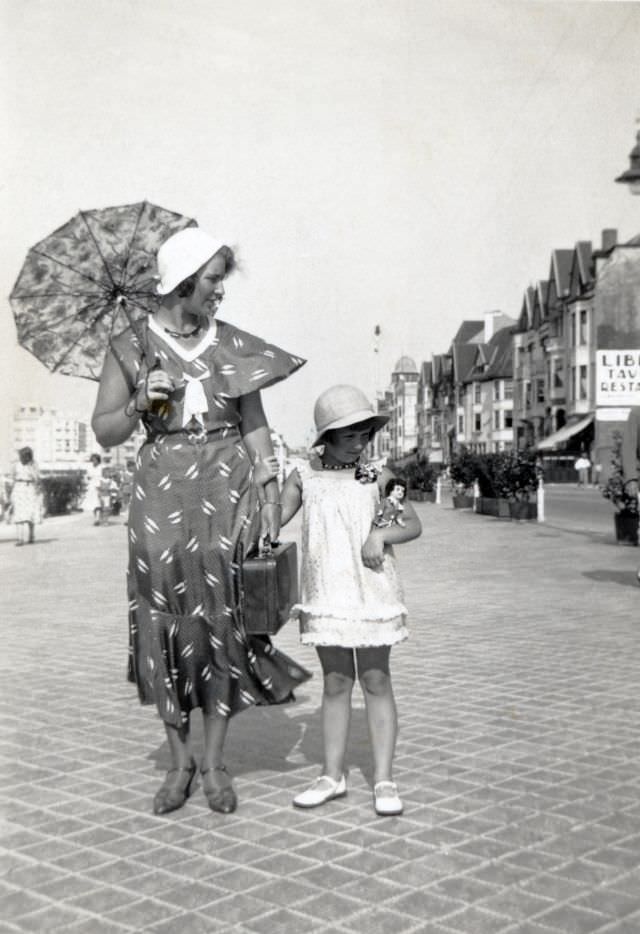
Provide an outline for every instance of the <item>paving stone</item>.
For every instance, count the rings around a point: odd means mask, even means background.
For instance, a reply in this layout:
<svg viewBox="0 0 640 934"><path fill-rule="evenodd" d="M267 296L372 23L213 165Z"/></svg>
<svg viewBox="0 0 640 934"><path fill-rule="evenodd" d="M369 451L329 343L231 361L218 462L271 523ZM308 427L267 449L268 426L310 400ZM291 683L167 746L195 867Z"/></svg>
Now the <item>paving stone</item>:
<svg viewBox="0 0 640 934"><path fill-rule="evenodd" d="M410 610L411 640L393 650L392 665L401 727L395 767L407 810L402 818L381 821L371 807L371 758L361 695L357 688L349 752L349 796L311 813L292 809L291 797L320 770L319 711L322 685L314 650L299 646L295 627L285 627L275 641L317 674L291 706L250 711L233 723L226 752L241 801L232 816L212 815L200 791L179 812L160 818L151 814L151 800L169 762L164 733L153 709L141 708L122 674L126 651L125 526L105 527L96 550L96 532L80 514L55 526L66 561L42 546L35 565L11 548L0 582L3 638L6 661L29 684L22 729L14 727L13 706L0 699L0 878L0 914L8 931L35 930L43 920L73 934L120 934L152 929L157 934L256 934L308 930L323 934L522 934L627 934L640 932L640 698L637 691L640 661L636 587L619 585L620 573L633 573L638 550L614 548L605 534L596 539L561 526L505 523L418 503L428 535L396 550ZM46 672L37 664L43 604L57 633ZM66 696L69 710L49 710L51 693ZM202 746L202 722L195 717L192 735L197 756ZM88 667L100 673L87 696L83 674Z"/></svg>

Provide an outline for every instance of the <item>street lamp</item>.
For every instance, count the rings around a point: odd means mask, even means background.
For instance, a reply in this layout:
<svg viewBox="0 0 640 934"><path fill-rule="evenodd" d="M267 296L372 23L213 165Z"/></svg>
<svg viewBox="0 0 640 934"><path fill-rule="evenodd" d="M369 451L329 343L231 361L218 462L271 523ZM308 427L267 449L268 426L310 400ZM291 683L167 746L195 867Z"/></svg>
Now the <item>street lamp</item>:
<svg viewBox="0 0 640 934"><path fill-rule="evenodd" d="M639 130L636 137L637 141L629 156L630 162L630 168L615 179L616 182L623 183L628 185L632 194L640 195L640 132Z"/></svg>

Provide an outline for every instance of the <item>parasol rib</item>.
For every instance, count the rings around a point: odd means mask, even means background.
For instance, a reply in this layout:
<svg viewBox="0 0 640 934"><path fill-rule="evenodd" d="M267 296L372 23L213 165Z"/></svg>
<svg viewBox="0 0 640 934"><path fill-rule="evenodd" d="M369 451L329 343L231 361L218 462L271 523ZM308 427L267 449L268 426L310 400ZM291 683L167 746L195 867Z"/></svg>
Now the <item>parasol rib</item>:
<svg viewBox="0 0 640 934"><path fill-rule="evenodd" d="M104 299L101 295L98 301L94 301L89 303L79 310L77 309L65 317L56 319L55 324L58 326L64 324L68 321L76 318L80 315L92 310L98 305L103 303ZM42 328L42 321L34 321L32 329L23 328L22 333L23 336L29 337ZM45 329L53 333L57 333L54 329L45 327Z"/></svg>
<svg viewBox="0 0 640 934"><path fill-rule="evenodd" d="M34 247L31 251L33 254L38 255L67 269L75 275L77 275L100 287L101 283L74 267L53 256L51 256L45 252ZM15 287L14 288L14 292L12 292L10 298L14 297Z"/></svg>
<svg viewBox="0 0 640 934"><path fill-rule="evenodd" d="M136 221L133 233L129 243L123 270L122 280L123 284L125 283L128 270L129 261L131 254L131 250L136 237L144 210L148 203L145 199L141 204Z"/></svg>
<svg viewBox="0 0 640 934"><path fill-rule="evenodd" d="M107 261L101 250L97 240L87 220L84 212L80 210L79 214L83 221L94 243L95 247L114 288L118 288L109 268Z"/></svg>

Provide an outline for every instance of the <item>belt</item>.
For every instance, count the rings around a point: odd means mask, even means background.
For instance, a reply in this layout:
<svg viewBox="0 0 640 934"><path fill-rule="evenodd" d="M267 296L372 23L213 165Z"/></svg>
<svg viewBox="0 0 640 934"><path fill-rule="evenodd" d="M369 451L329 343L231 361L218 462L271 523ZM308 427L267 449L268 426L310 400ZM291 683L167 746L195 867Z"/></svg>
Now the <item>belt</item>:
<svg viewBox="0 0 640 934"><path fill-rule="evenodd" d="M208 429L200 428L191 430L189 429L179 429L174 431L153 433L148 436L148 441L154 442L160 439L169 438L180 438L186 440L189 444L196 445L202 445L216 438L239 435L238 425Z"/></svg>

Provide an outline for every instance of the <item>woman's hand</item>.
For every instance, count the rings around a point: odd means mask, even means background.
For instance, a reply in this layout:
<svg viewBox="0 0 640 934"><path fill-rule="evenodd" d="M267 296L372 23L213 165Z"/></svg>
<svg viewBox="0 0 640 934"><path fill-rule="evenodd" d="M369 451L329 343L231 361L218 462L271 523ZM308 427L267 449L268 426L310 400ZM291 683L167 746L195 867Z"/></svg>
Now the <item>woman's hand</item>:
<svg viewBox="0 0 640 934"><path fill-rule="evenodd" d="M260 537L268 536L271 542L274 543L278 541L281 523L282 507L280 503L273 503L267 502L262 505L260 513Z"/></svg>
<svg viewBox="0 0 640 934"><path fill-rule="evenodd" d="M160 368L149 370L143 385L136 394L135 401L135 408L137 411L148 410L154 401L166 401L169 395L174 390L174 384L168 373Z"/></svg>
<svg viewBox="0 0 640 934"><path fill-rule="evenodd" d="M376 571L381 569L384 561L384 538L381 530L373 529L369 534L361 549L361 554L364 565L370 569Z"/></svg>

